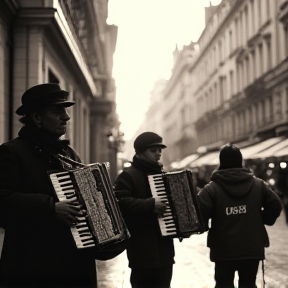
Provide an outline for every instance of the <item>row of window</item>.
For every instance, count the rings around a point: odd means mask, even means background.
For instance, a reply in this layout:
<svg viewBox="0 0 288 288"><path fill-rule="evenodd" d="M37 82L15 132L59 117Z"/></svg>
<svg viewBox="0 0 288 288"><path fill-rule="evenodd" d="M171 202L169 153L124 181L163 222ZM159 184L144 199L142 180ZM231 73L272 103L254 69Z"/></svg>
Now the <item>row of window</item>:
<svg viewBox="0 0 288 288"><path fill-rule="evenodd" d="M270 2L270 0L248 0L243 6L231 22L225 29L225 30L221 35L217 37L217 41L211 46L201 62L202 64L197 68L195 73L198 77L197 81L198 85L202 85L206 78L210 76L217 69L221 63L229 58L236 48L245 46L249 39L254 35L256 35L259 30L270 18L271 8L277 9L277 1ZM202 37L206 40L201 39L199 40L200 54L206 45L207 41L211 39L216 31L211 35L209 35L209 26ZM207 24L211 25L211 23Z"/></svg>
<svg viewBox="0 0 288 288"><path fill-rule="evenodd" d="M200 142L204 145L225 139L235 139L243 137L241 136L251 135L267 125L288 120L288 86L285 89L272 95L270 95L260 101L248 106L242 110L225 117L218 122L212 123L203 129L200 129L198 133Z"/></svg>
<svg viewBox="0 0 288 288"><path fill-rule="evenodd" d="M235 64L236 68L235 67L236 73L232 70L230 70L228 75L220 76L217 81L207 87L206 91L202 92L202 96L198 97L197 101L198 113L198 117L200 117L208 111L212 110L222 105L227 100L231 99L236 94L242 91L267 71L271 70L272 66L271 57L272 59L271 46L270 41L264 41L264 43L260 43L254 50L250 52L240 61ZM264 44L266 46L263 48Z"/></svg>
<svg viewBox="0 0 288 288"><path fill-rule="evenodd" d="M225 70L232 68L227 75L220 76L216 81L211 81L212 78L206 77L205 72L200 75L196 75L195 87L200 91L201 87L199 88L196 87L198 83L204 80L213 82L210 84L205 82L203 86L205 90L201 92L201 96L197 98L198 116L199 117L210 110L219 107L224 102L243 90L264 74L272 69L276 65L272 62L274 58L276 64L284 60L288 53L288 30L285 25L281 25L278 36L269 34L259 38L252 47L244 49L233 59L231 59L225 63ZM277 45L271 41L277 42Z"/></svg>

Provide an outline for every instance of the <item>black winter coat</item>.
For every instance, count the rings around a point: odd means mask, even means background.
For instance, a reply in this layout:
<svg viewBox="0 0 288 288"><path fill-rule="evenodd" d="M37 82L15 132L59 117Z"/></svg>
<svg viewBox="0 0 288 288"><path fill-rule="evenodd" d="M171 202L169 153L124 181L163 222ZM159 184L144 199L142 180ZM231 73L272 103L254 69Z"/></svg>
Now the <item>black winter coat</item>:
<svg viewBox="0 0 288 288"><path fill-rule="evenodd" d="M152 196L148 180L148 174L156 174L161 173L161 167L154 169L134 156L132 166L123 171L117 178L115 182L115 189L116 195L119 200L119 205L128 229L131 235L127 245L127 254L129 262L129 267L134 268L144 268L163 267L173 265L174 261L174 248L173 239L161 236L160 230L156 214L153 212L155 200Z"/></svg>
<svg viewBox="0 0 288 288"><path fill-rule="evenodd" d="M273 225L280 214L282 209L280 201L278 197L268 186L264 181L255 177L248 169L237 168L233 169L217 170L212 174L211 181L200 191L198 195L203 221L207 224L209 219L211 219L211 227L208 233L207 246L210 247L210 257L211 261L250 259L257 259L261 260L265 258L264 249L269 246L269 239L264 225Z"/></svg>
<svg viewBox="0 0 288 288"><path fill-rule="evenodd" d="M54 204L57 199L53 188L46 171L62 169L60 163L53 155L60 153L78 161L80 157L69 147L65 141L50 141L41 135L33 132L24 126L20 131L18 137L0 146L0 222L5 231L5 236L0 265L0 286L11 287L75 287L96 287L95 260L76 248L69 226L61 222L55 216Z"/></svg>

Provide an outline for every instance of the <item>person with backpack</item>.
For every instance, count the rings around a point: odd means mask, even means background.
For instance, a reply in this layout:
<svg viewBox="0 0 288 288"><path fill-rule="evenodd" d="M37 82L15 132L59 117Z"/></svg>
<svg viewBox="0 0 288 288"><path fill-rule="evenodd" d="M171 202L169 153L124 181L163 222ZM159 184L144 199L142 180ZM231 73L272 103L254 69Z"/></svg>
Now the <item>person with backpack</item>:
<svg viewBox="0 0 288 288"><path fill-rule="evenodd" d="M202 217L208 232L207 241L207 245L210 249L210 260L215 263L215 273L214 275L216 284L215 288L233 288L235 273L237 270L239 278L239 288L256 288L256 278L260 261L265 259L265 247L269 247L269 238L264 225L273 225L280 214L282 209L280 200L276 194L271 190L266 182L254 176L250 170L243 167L243 160L241 150L232 144L226 144L220 151L219 157L220 163L219 167L212 173L211 181L201 189L197 195L199 202Z"/></svg>

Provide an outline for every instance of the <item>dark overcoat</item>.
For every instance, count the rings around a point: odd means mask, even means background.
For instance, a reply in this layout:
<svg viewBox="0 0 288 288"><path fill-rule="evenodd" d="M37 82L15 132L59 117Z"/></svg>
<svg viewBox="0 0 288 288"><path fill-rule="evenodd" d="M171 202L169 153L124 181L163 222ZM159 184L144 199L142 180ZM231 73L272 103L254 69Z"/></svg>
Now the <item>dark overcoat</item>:
<svg viewBox="0 0 288 288"><path fill-rule="evenodd" d="M116 195L119 200L119 205L125 221L130 232L131 236L127 244L127 254L129 262L129 267L134 268L147 268L171 266L174 264L174 248L173 239L169 237L162 237L156 215L153 210L156 202L152 196L148 180L148 174L157 174L152 169L148 169L145 171L139 164L136 168L135 158L134 156L132 166L122 172L117 178L115 182L115 191Z"/></svg>
<svg viewBox="0 0 288 288"><path fill-rule="evenodd" d="M40 139L24 127L20 132L18 137L0 146L0 224L5 230L5 236L0 264L0 286L11 287L88 287L96 287L95 259L76 248L69 226L58 219L55 214L55 203L57 199L52 185L46 171L61 169L61 165L53 155L58 152L70 157L75 160L79 160L73 150L67 145L60 141L53 144Z"/></svg>
<svg viewBox="0 0 288 288"><path fill-rule="evenodd" d="M282 209L280 201L278 197L269 187L267 183L260 179L255 177L250 170L243 168L235 168L231 169L215 170L212 175L211 180L198 194L198 198L204 222L208 228L208 220L211 219L211 226L208 233L207 241L207 245L210 249L210 259L215 262L220 261L227 261L255 259L262 260L265 258L265 247L269 247L269 240L265 225L273 225L280 214Z"/></svg>

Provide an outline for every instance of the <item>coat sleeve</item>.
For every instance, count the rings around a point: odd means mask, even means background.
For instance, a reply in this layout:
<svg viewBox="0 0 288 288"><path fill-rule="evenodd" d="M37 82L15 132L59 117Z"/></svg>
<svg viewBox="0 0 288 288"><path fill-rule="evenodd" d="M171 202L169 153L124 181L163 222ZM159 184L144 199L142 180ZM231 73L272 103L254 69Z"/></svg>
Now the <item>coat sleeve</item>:
<svg viewBox="0 0 288 288"><path fill-rule="evenodd" d="M201 189L197 195L198 199L199 207L200 207L200 211L204 226L204 231L210 230L208 224L209 220L212 216L212 215L214 208L214 200L213 202L214 194L213 189L210 187L212 186L211 182L210 182Z"/></svg>
<svg viewBox="0 0 288 288"><path fill-rule="evenodd" d="M154 214L155 199L151 197L144 199L135 197L137 194L135 190L136 189L131 175L127 171L123 171L117 178L115 182L114 188L115 190L115 194L119 202L119 206L124 217L131 217L142 218L146 216L149 216Z"/></svg>
<svg viewBox="0 0 288 288"><path fill-rule="evenodd" d="M48 221L54 217L55 212L53 199L49 196L41 193L37 194L26 191L21 174L21 169L23 169L20 164L15 153L12 148L7 145L3 144L0 147L0 225L4 228L21 225L27 225L28 222L31 225L38 223L43 223L43 221Z"/></svg>
<svg viewBox="0 0 288 288"><path fill-rule="evenodd" d="M280 199L275 192L271 190L267 183L259 179L258 181L261 181L262 189L262 206L263 210L262 211L262 217L264 224L272 226L276 221L279 216L280 216L282 209L281 201Z"/></svg>

